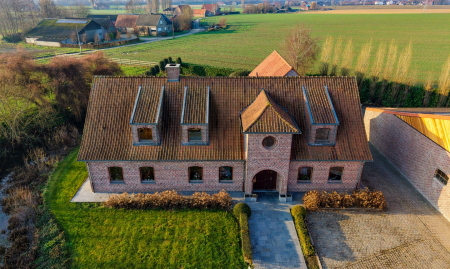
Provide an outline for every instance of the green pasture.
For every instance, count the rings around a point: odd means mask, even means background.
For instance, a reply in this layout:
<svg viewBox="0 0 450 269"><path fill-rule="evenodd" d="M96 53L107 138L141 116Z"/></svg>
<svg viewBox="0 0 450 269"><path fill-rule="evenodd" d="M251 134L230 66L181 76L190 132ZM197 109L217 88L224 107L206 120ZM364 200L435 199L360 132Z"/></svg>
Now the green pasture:
<svg viewBox="0 0 450 269"><path fill-rule="evenodd" d="M418 80L425 80L430 70L435 80L439 77L441 68L450 53L450 29L445 22L450 20L450 14L317 14L304 12L291 14L268 14L234 15L206 18L209 23L217 22L222 17L226 17L228 26L226 30L196 34L176 39L105 51L107 55L112 57L151 61L156 61L169 56L182 58L184 62L237 69L253 69L268 55L275 49L281 50L284 38L294 25L303 24L313 29L313 35L319 38L322 44L329 35L335 40L341 36L344 41L344 46L349 39L353 39L354 49L353 66L355 66L357 57L363 44L372 40L372 58L370 62L370 67L373 62L377 48L381 42L390 43L393 39L399 46L399 54L411 41L413 45L413 53L410 71L417 73ZM316 73L319 65L311 72Z"/></svg>
<svg viewBox="0 0 450 269"><path fill-rule="evenodd" d="M59 164L51 176L47 188L44 193L45 204L54 216L58 224L64 231L68 242L72 260L72 268L224 268L246 268L240 245L240 238L238 225L232 214L224 211L178 210L173 211L155 210L120 210L103 207L99 204L89 203L70 203L71 199L87 177L87 171L84 163L75 161L79 150L75 150Z"/></svg>

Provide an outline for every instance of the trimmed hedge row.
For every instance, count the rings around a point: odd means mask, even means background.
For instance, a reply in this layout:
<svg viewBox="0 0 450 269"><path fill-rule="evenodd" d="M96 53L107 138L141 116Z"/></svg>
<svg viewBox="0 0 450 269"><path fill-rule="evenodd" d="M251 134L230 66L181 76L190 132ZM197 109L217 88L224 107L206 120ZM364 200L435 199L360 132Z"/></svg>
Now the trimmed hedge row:
<svg viewBox="0 0 450 269"><path fill-rule="evenodd" d="M228 68L221 68L202 65L193 64L187 63L183 63L181 67L181 74L185 75L198 76L216 77L217 76L229 76L232 74L237 72L236 70ZM245 71L241 74L245 74L246 72Z"/></svg>
<svg viewBox="0 0 450 269"><path fill-rule="evenodd" d="M249 230L248 218L247 214L243 213L240 213L240 217L239 219L241 230L242 246L242 250L245 262L246 262L251 265L252 263L252 257L251 244Z"/></svg>
<svg viewBox="0 0 450 269"><path fill-rule="evenodd" d="M250 239L248 219L251 215L251 208L245 203L237 203L233 209L233 213L236 218L239 222L242 242L242 249L243 255L245 262L246 262L251 265L252 263L252 258L251 243Z"/></svg>
<svg viewBox="0 0 450 269"><path fill-rule="evenodd" d="M308 269L315 269L320 267L317 263L317 260L315 256L316 254L309 235L307 229L304 219L306 215L306 209L299 205L295 205L291 210L291 214L293 218L295 226L298 236L304 257L307 263Z"/></svg>

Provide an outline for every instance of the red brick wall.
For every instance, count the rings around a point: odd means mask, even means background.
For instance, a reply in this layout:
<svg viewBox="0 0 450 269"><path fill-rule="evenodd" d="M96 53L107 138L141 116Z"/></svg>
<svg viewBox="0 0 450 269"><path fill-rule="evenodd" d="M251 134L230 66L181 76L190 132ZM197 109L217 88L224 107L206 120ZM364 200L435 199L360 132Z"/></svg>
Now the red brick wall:
<svg viewBox="0 0 450 269"><path fill-rule="evenodd" d="M159 144L160 140L159 136L159 132L160 128L159 129L157 125L131 125L130 124L133 138L133 144L138 144L139 142L139 138L138 129L143 128L148 128L152 129L152 131L153 143L158 144Z"/></svg>
<svg viewBox="0 0 450 269"><path fill-rule="evenodd" d="M247 167L246 176L245 193L250 194L253 190L253 185L252 178L259 172L265 170L272 170L277 172L277 191L281 194L285 194L287 191L287 182L289 171L290 156L291 152L292 138L292 134L247 134ZM276 146L272 149L266 149L262 144L263 139L268 136L273 136L277 141Z"/></svg>
<svg viewBox="0 0 450 269"><path fill-rule="evenodd" d="M342 161L330 162L322 161L318 162L310 161L294 161L290 163L288 186L288 192L303 192L313 190L336 191L350 191L355 189L360 179L364 162L358 161L348 161L346 162ZM342 178L342 182L336 183L337 182L329 183L328 181L329 171L330 167L336 167L344 167ZM298 175L300 167L313 167L311 178L311 183L298 183Z"/></svg>
<svg viewBox="0 0 450 269"><path fill-rule="evenodd" d="M227 191L243 191L244 179L244 161L223 161L217 162L211 161L189 162L139 162L125 161L123 162L89 162L87 163L91 181L93 184L95 192L149 192L169 190L184 191L219 191L223 189ZM111 184L110 181L108 167L117 166L123 168L124 184L116 183ZM203 167L203 183L189 183L188 167L197 166ZM145 167L150 166L154 167L155 183L141 183L139 167ZM233 183L219 183L219 166L229 166L233 167Z"/></svg>
<svg viewBox="0 0 450 269"><path fill-rule="evenodd" d="M446 218L450 219L450 184L444 186L434 178L435 170L439 169L450 176L450 153L441 147L409 125L394 115L366 110L364 119L367 136L372 144L385 156L437 209L441 211Z"/></svg>
<svg viewBox="0 0 450 269"><path fill-rule="evenodd" d="M202 135L202 143L207 144L209 143L209 139L208 126L206 125L182 125L182 144L187 144L189 143L188 136L188 130L192 128L194 128L201 129Z"/></svg>

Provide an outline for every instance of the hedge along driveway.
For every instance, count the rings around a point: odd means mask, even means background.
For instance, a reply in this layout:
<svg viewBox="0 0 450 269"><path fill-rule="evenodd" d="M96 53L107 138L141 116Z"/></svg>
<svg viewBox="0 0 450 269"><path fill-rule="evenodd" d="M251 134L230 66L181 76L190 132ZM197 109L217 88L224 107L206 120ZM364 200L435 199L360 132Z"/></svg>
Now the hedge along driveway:
<svg viewBox="0 0 450 269"><path fill-rule="evenodd" d="M119 210L107 208L95 203L70 203L70 200L87 177L86 164L75 161L79 150L75 150L59 164L51 176L44 194L45 203L65 233L70 248L73 268L246 268L240 247L240 240L238 224L231 213L222 211L181 210L177 211L149 210Z"/></svg>

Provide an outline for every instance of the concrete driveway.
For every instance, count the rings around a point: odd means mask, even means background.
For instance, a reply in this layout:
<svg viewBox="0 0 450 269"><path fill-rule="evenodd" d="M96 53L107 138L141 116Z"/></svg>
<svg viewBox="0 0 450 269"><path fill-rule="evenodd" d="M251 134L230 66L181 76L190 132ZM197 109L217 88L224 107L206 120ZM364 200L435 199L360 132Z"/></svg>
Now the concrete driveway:
<svg viewBox="0 0 450 269"><path fill-rule="evenodd" d="M386 197L388 208L385 212L362 210L333 210L310 212L307 217L311 234L315 245L316 251L324 268L434 268L439 269L450 268L450 223L371 145L374 162L365 164L361 181L367 186L382 191Z"/></svg>

